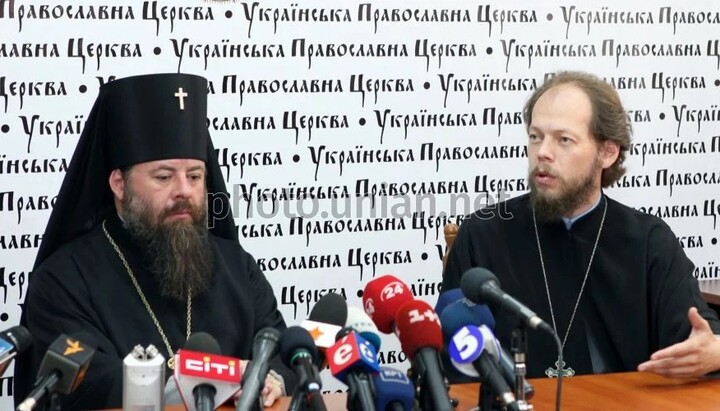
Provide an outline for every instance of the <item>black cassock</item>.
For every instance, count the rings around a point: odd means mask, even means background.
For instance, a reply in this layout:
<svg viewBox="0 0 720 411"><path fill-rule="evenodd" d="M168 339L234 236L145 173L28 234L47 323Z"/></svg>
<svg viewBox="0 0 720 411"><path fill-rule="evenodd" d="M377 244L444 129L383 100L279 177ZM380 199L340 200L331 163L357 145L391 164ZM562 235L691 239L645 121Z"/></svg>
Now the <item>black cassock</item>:
<svg viewBox="0 0 720 411"><path fill-rule="evenodd" d="M538 231L557 330L561 341L565 338L598 233L606 200L607 210L602 232L582 296L563 351L564 362L578 374L633 371L655 351L686 339L691 329L688 318L689 307L696 306L716 334L720 334L720 323L716 314L702 299L697 282L693 275L694 265L684 252L678 240L667 224L658 218L632 209L603 195L594 209L574 222L569 230L563 221L545 223L538 221ZM528 195L526 194L475 212L463 221L449 256L443 278L443 291L459 287L462 274L472 267L486 267L498 277L502 289L528 307L549 324L553 325ZM529 377L543 377L549 367L555 368L557 348L552 337L539 331L528 330L527 372ZM495 334L506 349L510 351L512 332L519 324L516 318L506 311L491 306L496 323Z"/></svg>
<svg viewBox="0 0 720 411"><path fill-rule="evenodd" d="M98 347L85 379L75 392L63 400L64 409L118 408L122 406L122 361L135 346L152 344L168 359L166 346L140 298L116 252L105 236L101 227L97 226L88 234L61 248L34 272L25 303L27 326L34 338L31 356L32 369L36 371L48 345L62 333L70 334L82 331L90 333ZM277 307L272 288L252 257L238 243L211 235L215 266L209 291L192 299L192 333L205 331L217 340L224 355L250 360L253 339L257 331L268 326L283 330L286 325ZM114 214L106 221L108 230L127 260L140 286L175 352L186 343L186 303L163 298L153 276L144 267L143 251L132 242ZM27 393L34 380L34 375L25 375L26 370L16 368L16 393ZM295 377L276 356L271 366L283 376L288 390L294 389ZM166 368L166 378L172 376L172 370Z"/></svg>

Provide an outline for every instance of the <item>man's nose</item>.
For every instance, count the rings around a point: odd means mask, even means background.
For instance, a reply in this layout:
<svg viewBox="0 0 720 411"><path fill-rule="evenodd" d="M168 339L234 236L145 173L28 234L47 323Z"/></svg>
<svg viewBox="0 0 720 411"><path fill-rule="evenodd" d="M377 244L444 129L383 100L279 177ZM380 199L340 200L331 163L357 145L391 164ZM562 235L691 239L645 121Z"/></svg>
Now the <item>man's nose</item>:
<svg viewBox="0 0 720 411"><path fill-rule="evenodd" d="M181 197L186 198L190 197L191 193L191 182L186 176L181 176L176 179L174 189L173 197Z"/></svg>
<svg viewBox="0 0 720 411"><path fill-rule="evenodd" d="M551 161L554 157L554 151L555 149L553 139L549 138L544 138L539 144L537 152L537 156L538 160L543 161Z"/></svg>

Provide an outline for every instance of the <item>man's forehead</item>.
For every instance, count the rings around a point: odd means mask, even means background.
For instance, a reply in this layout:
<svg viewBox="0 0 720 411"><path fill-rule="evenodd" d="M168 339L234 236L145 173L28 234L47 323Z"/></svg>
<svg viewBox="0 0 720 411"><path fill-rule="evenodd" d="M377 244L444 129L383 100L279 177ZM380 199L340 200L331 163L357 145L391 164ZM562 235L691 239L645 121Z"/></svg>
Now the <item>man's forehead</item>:
<svg viewBox="0 0 720 411"><path fill-rule="evenodd" d="M150 171L159 170L176 170L180 171L185 170L206 170L205 162L195 159L165 159L163 160L159 160L142 163L137 165L137 167Z"/></svg>
<svg viewBox="0 0 720 411"><path fill-rule="evenodd" d="M552 88L545 92L537 101L533 109L530 127L532 129L549 129L561 131L567 128L575 128L589 125L592 117L592 107L590 99L584 91L576 86L569 84L563 84Z"/></svg>
<svg viewBox="0 0 720 411"><path fill-rule="evenodd" d="M567 110L577 112L592 111L592 103L590 98L586 92L581 88L573 84L560 84L549 89L540 96L535 104L534 110Z"/></svg>

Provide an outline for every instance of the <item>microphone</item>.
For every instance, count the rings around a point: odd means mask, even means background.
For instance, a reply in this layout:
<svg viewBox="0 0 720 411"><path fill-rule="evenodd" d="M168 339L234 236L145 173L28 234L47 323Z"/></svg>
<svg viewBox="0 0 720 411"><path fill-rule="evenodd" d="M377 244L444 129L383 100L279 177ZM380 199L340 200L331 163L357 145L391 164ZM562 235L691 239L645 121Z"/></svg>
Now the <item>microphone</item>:
<svg viewBox="0 0 720 411"><path fill-rule="evenodd" d="M164 393L166 364L163 355L159 353L156 347L151 344L144 348L140 345L136 345L130 353L123 359L123 410L130 410L140 409L150 411L160 411L164 409L165 402Z"/></svg>
<svg viewBox="0 0 720 411"><path fill-rule="evenodd" d="M21 353L28 349L32 344L32 337L29 331L24 326L16 325L0 333L0 376L2 376L8 367L11 361L16 355Z"/></svg>
<svg viewBox="0 0 720 411"><path fill-rule="evenodd" d="M32 391L24 401L18 405L17 411L31 411L43 400L55 393L66 394L72 393L84 379L91 360L96 349L87 343L94 340L91 335L83 331L77 334L81 339L62 334L49 346L41 363L37 374L38 378Z"/></svg>
<svg viewBox="0 0 720 411"><path fill-rule="evenodd" d="M348 312L345 327L349 328L355 331L364 339L373 345L376 351L379 351L381 345L381 341L378 329L372 320L365 311L357 307L349 306L347 309Z"/></svg>
<svg viewBox="0 0 720 411"><path fill-rule="evenodd" d="M348 386L347 406L348 410L374 411L374 390L370 374L379 371L377 356L374 346L351 329L344 327L339 334L337 343L328 349L328 359L331 373L334 377L343 382Z"/></svg>
<svg viewBox="0 0 720 411"><path fill-rule="evenodd" d="M454 302L465 298L465 297L460 288L455 288L442 292L439 296L434 309L438 315L441 315L442 313L448 305Z"/></svg>
<svg viewBox="0 0 720 411"><path fill-rule="evenodd" d="M403 304L415 300L410 288L403 282L397 278L391 275L384 275L368 282L363 292L363 306L365 311L376 325L379 331L386 334L390 334L394 332L396 316L398 310Z"/></svg>
<svg viewBox="0 0 720 411"><path fill-rule="evenodd" d="M500 344L485 325L477 326L471 321L467 321L467 317L472 317L462 303L455 303L448 306L441 316L440 321L442 325L443 334L451 336L448 346L448 352L452 362L456 369L464 374L474 377L480 377L481 382L488 385L502 400L505 406L512 410L519 410L519 405L510 387L508 382L500 373L497 353L501 350ZM491 355L491 351L497 354L495 356Z"/></svg>
<svg viewBox="0 0 720 411"><path fill-rule="evenodd" d="M279 349L278 345L280 337L280 332L276 329L267 327L259 331L254 340L253 347L253 358L246 369L242 379L243 381L242 391L238 400L236 411L250 411L256 406L263 408L259 403L260 393L264 385L265 379L269 371L270 361L277 353Z"/></svg>
<svg viewBox="0 0 720 411"><path fill-rule="evenodd" d="M300 323L300 327L304 328L308 332L316 346L318 353L316 364L320 369L324 368L326 364L326 358L325 351L335 343L335 337L342 328L341 326L309 320L304 320Z"/></svg>
<svg viewBox="0 0 720 411"><path fill-rule="evenodd" d="M336 293L328 293L319 299L311 311L308 318L311 320L324 323L336 325L341 327L345 324L348 312L347 311L347 302L342 296Z"/></svg>
<svg viewBox="0 0 720 411"><path fill-rule="evenodd" d="M348 311L346 300L338 294L334 293L329 293L321 297L310 312L308 319L301 322L300 326L306 329L311 335L318 350L318 359L316 365L320 368L324 368L325 360L325 350L335 344L335 337L345 324L347 319Z"/></svg>
<svg viewBox="0 0 720 411"><path fill-rule="evenodd" d="M444 336L447 343L454 334L453 331L465 325L472 325L479 326L484 325L491 330L495 327L495 322L494 318L486 305L475 304L466 299L462 299L447 306L446 310L440 316ZM499 363L501 373L507 384L512 388L516 388L515 362L493 335L496 344L487 344L485 348ZM479 377L479 375L473 367L466 367L460 368L456 367L460 372L471 377ZM524 380L525 398L531 398L534 393L534 387L526 380Z"/></svg>
<svg viewBox="0 0 720 411"><path fill-rule="evenodd" d="M516 315L529 327L536 330L541 330L555 336L555 330L548 324L537 316L534 312L505 292L500 288L499 281L495 275L488 270L483 268L472 268L464 273L461 279L461 287L462 291L467 298L476 303L481 304L488 302L504 308Z"/></svg>
<svg viewBox="0 0 720 411"><path fill-rule="evenodd" d="M421 381L420 392L420 408L438 411L453 411L454 407L451 402L441 364L439 354L443 347L443 337L438 316L431 306L422 300L413 300L406 303L399 308L396 321L397 333L403 350L412 361L413 375Z"/></svg>
<svg viewBox="0 0 720 411"><path fill-rule="evenodd" d="M220 355L220 348L215 338L204 332L197 332L190 336L183 349L178 350L175 363L174 378L184 404L188 411L203 411L212 410L232 397L240 388L240 381L242 373L241 361L236 358Z"/></svg>
<svg viewBox="0 0 720 411"><path fill-rule="evenodd" d="M375 408L379 411L415 411L415 389L412 383L405 373L393 368L387 367L381 367L379 372L372 375L372 379L375 390Z"/></svg>
<svg viewBox="0 0 720 411"><path fill-rule="evenodd" d="M322 397L321 389L322 385L318 370L315 364L318 356L317 348L310 333L302 327L298 326L292 326L285 329L282 333L280 339L280 352L281 358L285 365L293 369L298 378L298 390L293 398L303 393L305 402L311 410L320 411L326 410Z"/></svg>
<svg viewBox="0 0 720 411"><path fill-rule="evenodd" d="M457 288L456 289L452 289L441 294L436 305L435 311L440 315L451 305L461 304L466 307L471 318L479 324L484 324L493 330L495 326L495 321L492 312L486 304L478 304L465 297L461 289Z"/></svg>

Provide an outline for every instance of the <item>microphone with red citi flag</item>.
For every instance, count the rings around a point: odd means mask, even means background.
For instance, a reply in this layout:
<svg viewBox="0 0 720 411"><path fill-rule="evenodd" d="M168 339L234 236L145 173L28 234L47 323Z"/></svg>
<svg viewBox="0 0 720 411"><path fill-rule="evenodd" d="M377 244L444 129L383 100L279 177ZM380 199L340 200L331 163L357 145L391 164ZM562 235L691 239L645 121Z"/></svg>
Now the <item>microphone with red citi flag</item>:
<svg viewBox="0 0 720 411"><path fill-rule="evenodd" d="M396 314L401 306L406 303L414 300L412 292L408 286L401 280L391 275L384 275L368 282L363 292L363 306L365 311L370 317L377 327L380 332L387 334L393 333L395 329Z"/></svg>
<svg viewBox="0 0 720 411"><path fill-rule="evenodd" d="M68 394L74 391L83 380L96 350L88 344L95 344L92 335L80 331L77 338L62 334L49 346L37 373L37 380L33 389L26 399L18 405L17 411L31 411L39 404L48 399L52 402L57 399L55 394Z"/></svg>
<svg viewBox="0 0 720 411"><path fill-rule="evenodd" d="M437 411L452 411L454 407L449 397L448 386L442 368L439 354L443 348L443 336L438 315L429 304L421 300L412 300L404 304L398 309L395 322L396 332L399 339L404 353L410 358L412 366L414 383L419 389L419 401L421 409L431 409Z"/></svg>
<svg viewBox="0 0 720 411"><path fill-rule="evenodd" d="M207 411L214 410L238 392L241 387L240 383L243 372L240 359L221 355L219 346L216 340L208 334L203 332L199 332L191 335L183 349L178 350L176 355L174 377L176 383L184 404L188 411Z"/></svg>

